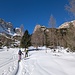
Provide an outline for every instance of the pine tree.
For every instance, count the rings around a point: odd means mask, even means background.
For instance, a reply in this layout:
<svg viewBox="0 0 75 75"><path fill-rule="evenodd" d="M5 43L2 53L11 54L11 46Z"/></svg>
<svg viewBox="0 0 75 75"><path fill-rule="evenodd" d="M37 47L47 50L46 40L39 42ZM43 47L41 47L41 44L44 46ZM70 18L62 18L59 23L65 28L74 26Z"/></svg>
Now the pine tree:
<svg viewBox="0 0 75 75"><path fill-rule="evenodd" d="M31 46L31 42L30 35L27 29L24 33L24 34L21 40L20 46L23 48L29 48L27 47Z"/></svg>

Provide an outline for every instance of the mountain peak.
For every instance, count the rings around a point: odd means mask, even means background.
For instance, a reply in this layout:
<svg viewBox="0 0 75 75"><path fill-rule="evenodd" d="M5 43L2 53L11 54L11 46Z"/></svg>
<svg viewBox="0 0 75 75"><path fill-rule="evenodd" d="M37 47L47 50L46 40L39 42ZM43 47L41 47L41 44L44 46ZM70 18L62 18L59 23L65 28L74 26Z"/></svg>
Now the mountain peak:
<svg viewBox="0 0 75 75"><path fill-rule="evenodd" d="M38 30L41 26L39 24L35 26L33 33Z"/></svg>
<svg viewBox="0 0 75 75"><path fill-rule="evenodd" d="M59 29L62 28L69 28L70 27L70 23L72 23L75 28L75 20L72 21L63 23L63 24L58 27Z"/></svg>

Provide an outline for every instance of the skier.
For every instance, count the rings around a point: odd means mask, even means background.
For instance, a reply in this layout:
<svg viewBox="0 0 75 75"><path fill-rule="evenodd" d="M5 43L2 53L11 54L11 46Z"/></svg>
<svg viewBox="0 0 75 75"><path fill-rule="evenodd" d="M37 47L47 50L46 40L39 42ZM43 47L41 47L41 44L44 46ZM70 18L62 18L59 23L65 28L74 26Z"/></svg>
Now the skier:
<svg viewBox="0 0 75 75"><path fill-rule="evenodd" d="M25 53L25 57L28 57L28 49L26 47Z"/></svg>
<svg viewBox="0 0 75 75"><path fill-rule="evenodd" d="M19 57L19 60L17 61L21 61L21 55L23 54L21 50L20 49L18 53Z"/></svg>

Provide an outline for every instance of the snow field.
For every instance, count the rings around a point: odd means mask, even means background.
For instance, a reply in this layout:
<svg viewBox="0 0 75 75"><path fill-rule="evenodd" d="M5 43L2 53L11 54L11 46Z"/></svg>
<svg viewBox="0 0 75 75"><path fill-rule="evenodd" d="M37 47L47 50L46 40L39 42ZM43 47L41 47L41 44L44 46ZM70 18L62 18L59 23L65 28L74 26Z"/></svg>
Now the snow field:
<svg viewBox="0 0 75 75"><path fill-rule="evenodd" d="M11 49L11 47L7 52L7 49L6 49L1 52L0 53L0 75L15 75L17 67L18 67L17 59L17 55L15 49Z"/></svg>
<svg viewBox="0 0 75 75"><path fill-rule="evenodd" d="M6 48L4 48L4 49L0 51L0 75L75 75L75 53L70 52L68 53L67 54L66 49L62 48L55 49L57 50L54 52L53 49L50 49L45 47L41 48L43 47L39 47L39 48L37 51L35 47L33 50L33 47L28 48L31 49L28 54L30 55L26 58L25 59L23 54L22 56L22 60L18 63L18 52L19 48L12 48L8 49L8 52ZM24 51L24 49L20 49L23 51Z"/></svg>
<svg viewBox="0 0 75 75"><path fill-rule="evenodd" d="M69 53L64 53L66 52L62 53L54 53L48 50L47 53L43 50L39 51L33 51L29 54L32 55L28 58L30 59L24 60L21 61L25 64L25 72L26 70L25 75L43 75L41 74L46 75L75 75L75 70L74 72L75 66L75 61L74 57L75 59L75 54Z"/></svg>

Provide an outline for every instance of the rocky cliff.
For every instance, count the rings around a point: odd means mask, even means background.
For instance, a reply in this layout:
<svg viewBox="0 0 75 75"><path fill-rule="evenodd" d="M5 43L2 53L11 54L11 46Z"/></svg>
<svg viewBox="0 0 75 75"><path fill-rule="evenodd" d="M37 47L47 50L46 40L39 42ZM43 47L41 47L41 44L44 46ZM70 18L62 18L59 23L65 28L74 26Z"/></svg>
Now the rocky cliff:
<svg viewBox="0 0 75 75"><path fill-rule="evenodd" d="M11 22L6 22L2 19L0 17L0 33L2 33L9 34L9 35L14 33L14 30L13 26Z"/></svg>

